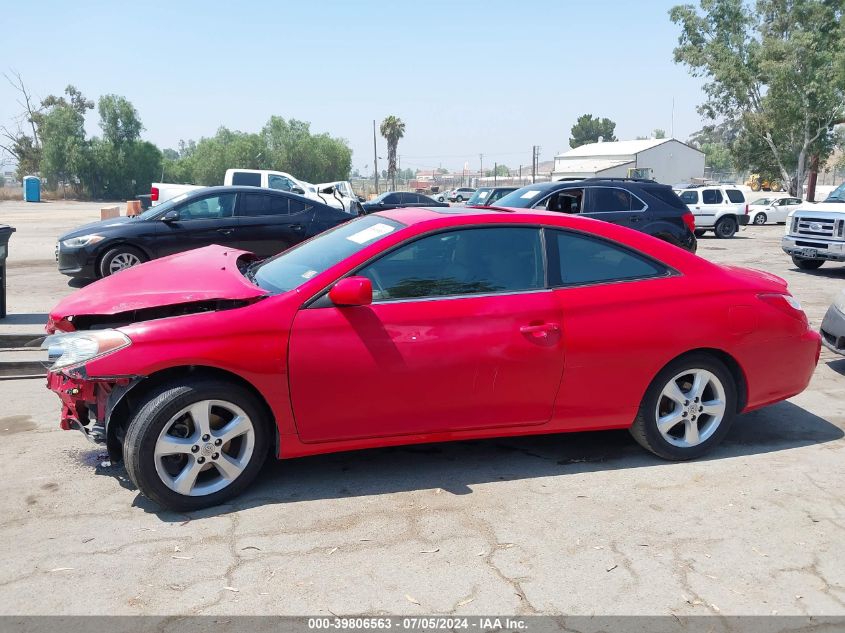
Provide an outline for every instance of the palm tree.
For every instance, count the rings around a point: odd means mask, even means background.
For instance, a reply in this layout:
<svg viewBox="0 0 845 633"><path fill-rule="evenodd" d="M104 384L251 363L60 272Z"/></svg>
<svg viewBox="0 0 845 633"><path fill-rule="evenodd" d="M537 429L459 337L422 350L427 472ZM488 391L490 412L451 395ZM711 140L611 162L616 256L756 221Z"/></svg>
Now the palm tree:
<svg viewBox="0 0 845 633"><path fill-rule="evenodd" d="M397 167L397 150L399 139L404 136L405 124L397 117L390 115L383 120L380 126L380 133L386 139L388 147L388 176L392 181L392 189L396 190L395 178Z"/></svg>

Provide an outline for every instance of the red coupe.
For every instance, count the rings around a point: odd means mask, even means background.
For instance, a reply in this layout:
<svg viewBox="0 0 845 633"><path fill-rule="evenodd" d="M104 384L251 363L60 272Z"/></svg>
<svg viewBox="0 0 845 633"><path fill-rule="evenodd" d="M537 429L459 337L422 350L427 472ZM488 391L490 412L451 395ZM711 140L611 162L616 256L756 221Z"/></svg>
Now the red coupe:
<svg viewBox="0 0 845 633"><path fill-rule="evenodd" d="M600 221L532 210L417 208L378 213L353 220L263 262L244 251L212 246L153 261L99 281L67 297L51 312L46 343L52 363L47 384L62 400L61 425L106 445L114 459L123 458L129 476L144 495L171 509L188 510L218 504L243 490L252 481L269 452L280 458L400 444L628 427L636 441L663 459L697 458L720 442L736 415L791 397L806 388L819 357L820 340L782 279L762 272L717 265L647 235Z"/></svg>

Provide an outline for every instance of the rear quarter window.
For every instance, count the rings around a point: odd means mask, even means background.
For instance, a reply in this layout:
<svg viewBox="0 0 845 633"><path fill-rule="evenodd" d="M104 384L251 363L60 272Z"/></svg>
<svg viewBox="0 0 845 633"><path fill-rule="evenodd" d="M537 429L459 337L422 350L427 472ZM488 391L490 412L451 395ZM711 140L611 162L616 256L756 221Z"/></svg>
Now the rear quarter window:
<svg viewBox="0 0 845 633"><path fill-rule="evenodd" d="M241 186L250 186L261 187L261 174L257 173L241 172L234 172L232 178L232 185Z"/></svg>
<svg viewBox="0 0 845 633"><path fill-rule="evenodd" d="M680 195L680 200L685 204L698 204L698 191L691 191L683 191Z"/></svg>
<svg viewBox="0 0 845 633"><path fill-rule="evenodd" d="M726 192L729 200L733 203L744 203L745 199L744 195L740 190L732 189L727 189Z"/></svg>
<svg viewBox="0 0 845 633"><path fill-rule="evenodd" d="M670 187L644 187L643 191L665 204L673 208L683 211L687 210L683 201Z"/></svg>

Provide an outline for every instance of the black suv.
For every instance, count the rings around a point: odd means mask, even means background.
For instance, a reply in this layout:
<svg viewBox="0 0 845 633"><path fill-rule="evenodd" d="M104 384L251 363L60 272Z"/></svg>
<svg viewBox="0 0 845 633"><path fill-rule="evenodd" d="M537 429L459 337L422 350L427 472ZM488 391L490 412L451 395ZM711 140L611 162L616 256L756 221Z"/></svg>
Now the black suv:
<svg viewBox="0 0 845 633"><path fill-rule="evenodd" d="M494 206L502 208L531 208L583 215L625 226L655 236L692 252L696 251L697 243L694 233L694 217L670 186L650 180L622 178L589 178L577 180L567 180L532 184L517 190L499 199Z"/></svg>

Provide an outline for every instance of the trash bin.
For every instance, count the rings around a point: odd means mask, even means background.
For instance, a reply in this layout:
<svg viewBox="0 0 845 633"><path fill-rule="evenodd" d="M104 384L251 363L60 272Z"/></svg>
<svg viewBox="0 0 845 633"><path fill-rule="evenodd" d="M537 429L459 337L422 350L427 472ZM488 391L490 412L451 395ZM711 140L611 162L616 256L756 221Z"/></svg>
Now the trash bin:
<svg viewBox="0 0 845 633"><path fill-rule="evenodd" d="M6 264L8 252L8 244L10 236L16 229L7 225L0 225L0 319L6 318Z"/></svg>
<svg viewBox="0 0 845 633"><path fill-rule="evenodd" d="M40 191L41 183L40 178L33 176L27 176L23 178L23 199L27 202L40 202Z"/></svg>

